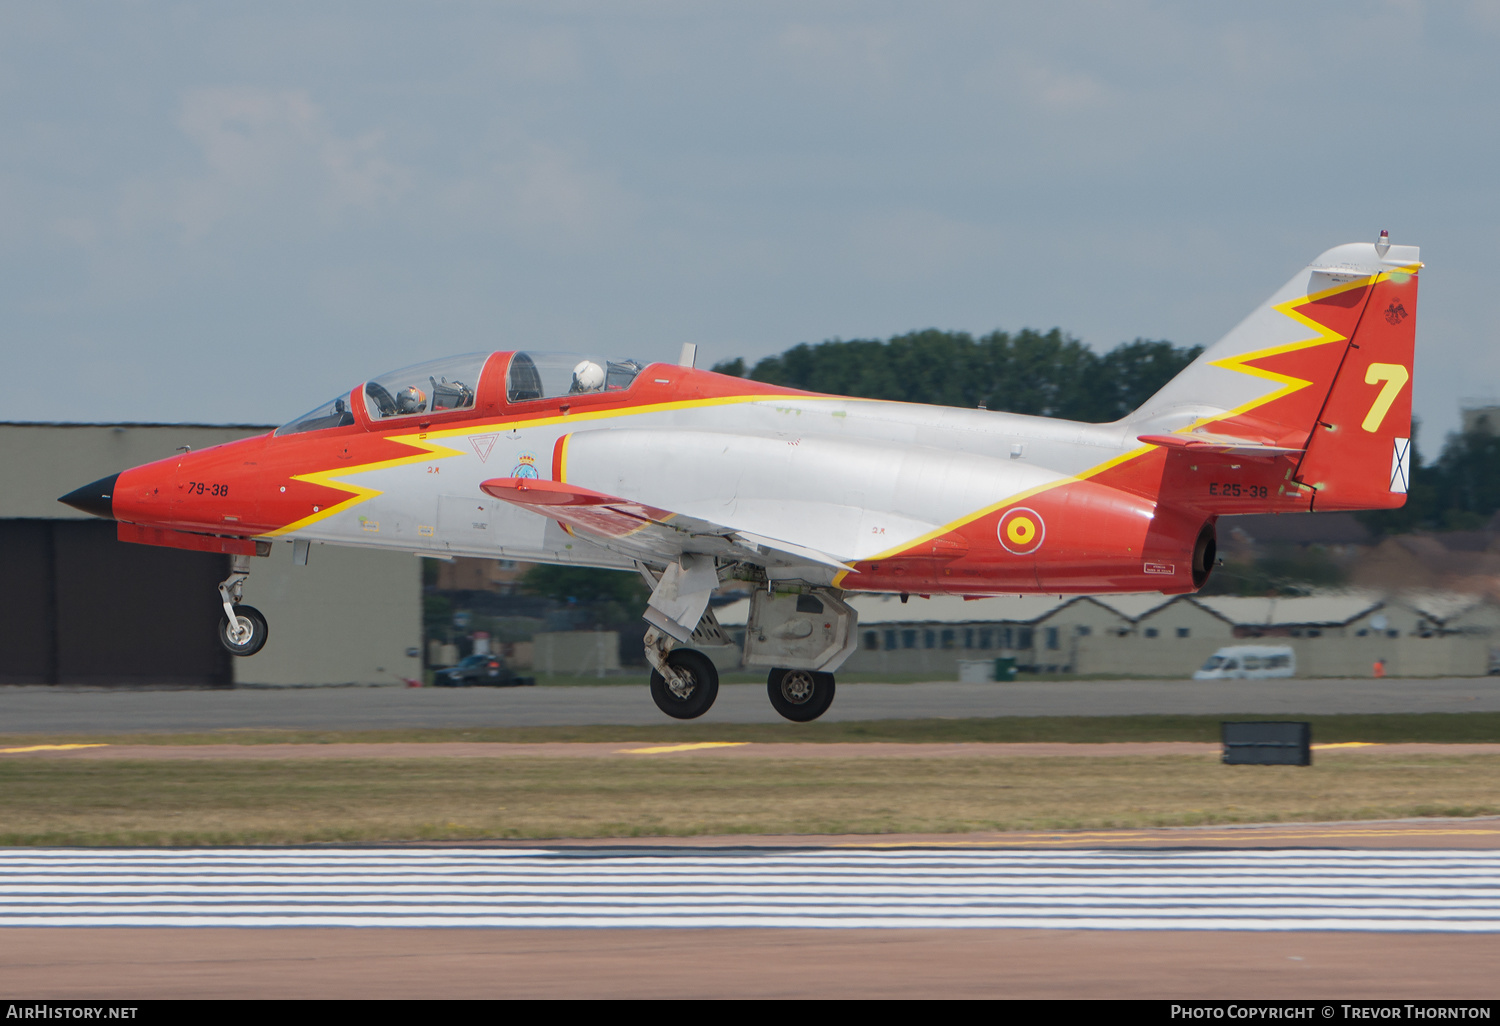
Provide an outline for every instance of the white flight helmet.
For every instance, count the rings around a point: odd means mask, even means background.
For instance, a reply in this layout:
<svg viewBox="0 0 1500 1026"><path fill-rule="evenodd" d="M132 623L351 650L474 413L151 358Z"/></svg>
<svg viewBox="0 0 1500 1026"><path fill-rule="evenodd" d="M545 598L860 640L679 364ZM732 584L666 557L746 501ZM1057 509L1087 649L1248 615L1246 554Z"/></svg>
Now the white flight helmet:
<svg viewBox="0 0 1500 1026"><path fill-rule="evenodd" d="M575 393L597 391L603 389L605 382L605 371L599 364L589 360L584 360L575 366L573 370L573 378L571 391Z"/></svg>

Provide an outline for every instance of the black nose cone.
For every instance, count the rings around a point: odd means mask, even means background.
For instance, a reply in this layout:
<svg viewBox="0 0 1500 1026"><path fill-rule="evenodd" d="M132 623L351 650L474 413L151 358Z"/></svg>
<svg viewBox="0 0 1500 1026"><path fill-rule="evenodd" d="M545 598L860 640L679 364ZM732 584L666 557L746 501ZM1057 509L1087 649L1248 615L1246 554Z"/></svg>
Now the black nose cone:
<svg viewBox="0 0 1500 1026"><path fill-rule="evenodd" d="M119 474L117 473L88 484L60 498L59 501L81 511L106 519L114 519L113 508L113 492Z"/></svg>

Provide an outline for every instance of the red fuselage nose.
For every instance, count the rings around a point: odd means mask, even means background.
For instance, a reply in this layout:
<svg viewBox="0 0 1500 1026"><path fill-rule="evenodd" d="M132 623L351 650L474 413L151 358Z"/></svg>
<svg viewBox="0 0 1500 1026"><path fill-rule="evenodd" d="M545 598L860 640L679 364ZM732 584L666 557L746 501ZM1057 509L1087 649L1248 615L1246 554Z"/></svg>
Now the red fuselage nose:
<svg viewBox="0 0 1500 1026"><path fill-rule="evenodd" d="M260 456L267 442L264 435L182 454L121 472L113 487L113 514L117 520L189 531L248 536L265 532L269 528L261 522L261 475Z"/></svg>

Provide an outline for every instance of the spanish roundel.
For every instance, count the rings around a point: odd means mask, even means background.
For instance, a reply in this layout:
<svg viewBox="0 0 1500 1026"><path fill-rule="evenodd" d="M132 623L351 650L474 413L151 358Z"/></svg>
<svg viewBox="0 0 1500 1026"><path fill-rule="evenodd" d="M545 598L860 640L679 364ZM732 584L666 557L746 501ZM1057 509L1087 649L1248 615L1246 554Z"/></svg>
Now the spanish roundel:
<svg viewBox="0 0 1500 1026"><path fill-rule="evenodd" d="M1045 534L1045 527L1042 517L1031 508L1017 507L1008 511L1000 518L997 530L999 541L1006 550L1016 555L1028 555L1038 550L1042 544Z"/></svg>

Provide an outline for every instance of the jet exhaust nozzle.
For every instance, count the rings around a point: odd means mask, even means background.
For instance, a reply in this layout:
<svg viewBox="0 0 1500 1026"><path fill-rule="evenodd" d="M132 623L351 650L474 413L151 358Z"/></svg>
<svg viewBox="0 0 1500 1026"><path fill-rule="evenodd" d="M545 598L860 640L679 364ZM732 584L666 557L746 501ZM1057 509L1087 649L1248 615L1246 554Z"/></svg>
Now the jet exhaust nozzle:
<svg viewBox="0 0 1500 1026"><path fill-rule="evenodd" d="M116 482L120 475L116 473L86 485L59 498L59 501L81 511L105 519L115 520L113 510L113 494Z"/></svg>

